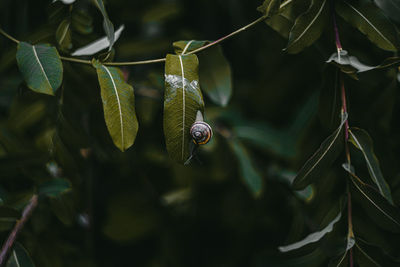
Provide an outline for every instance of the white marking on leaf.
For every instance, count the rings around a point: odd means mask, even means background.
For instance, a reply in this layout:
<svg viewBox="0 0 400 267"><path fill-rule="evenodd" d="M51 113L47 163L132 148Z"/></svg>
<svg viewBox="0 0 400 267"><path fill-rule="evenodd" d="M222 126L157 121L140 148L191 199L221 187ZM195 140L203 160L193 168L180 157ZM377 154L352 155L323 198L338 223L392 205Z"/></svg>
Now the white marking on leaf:
<svg viewBox="0 0 400 267"><path fill-rule="evenodd" d="M184 49L181 54L182 55L184 55L189 47L190 47L191 43L195 40L192 40L188 42L184 48Z"/></svg>
<svg viewBox="0 0 400 267"><path fill-rule="evenodd" d="M182 161L184 158L184 152L185 128L185 83L184 70L183 65L182 58L180 55L179 58L181 67L182 77L182 93L183 105L182 109L183 113L182 124Z"/></svg>
<svg viewBox="0 0 400 267"><path fill-rule="evenodd" d="M47 76L41 63L39 59L36 51L35 46L32 46L33 52L36 59L44 76L51 89L53 89Z"/></svg>

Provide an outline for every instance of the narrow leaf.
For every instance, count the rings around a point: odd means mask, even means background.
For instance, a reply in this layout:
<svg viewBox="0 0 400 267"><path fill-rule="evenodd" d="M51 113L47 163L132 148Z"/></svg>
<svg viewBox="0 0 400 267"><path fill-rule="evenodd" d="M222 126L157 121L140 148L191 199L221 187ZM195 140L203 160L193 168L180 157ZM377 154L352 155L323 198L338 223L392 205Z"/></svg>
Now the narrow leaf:
<svg viewBox="0 0 400 267"><path fill-rule="evenodd" d="M336 12L345 20L364 34L366 35L369 40L382 49L390 51L397 51L400 46L398 34L395 27L386 16L383 15L379 8L370 1L360 0L354 1L336 1Z"/></svg>
<svg viewBox="0 0 400 267"><path fill-rule="evenodd" d="M164 133L168 152L171 158L178 162L183 163L189 158L189 145L192 140L189 132L191 125L195 122L197 111L203 112L204 108L204 104L202 94L199 86L198 65L199 63L196 55L184 55L186 56L168 54L166 58L165 71L165 83L164 106Z"/></svg>
<svg viewBox="0 0 400 267"><path fill-rule="evenodd" d="M16 58L19 69L22 74L27 86L35 92L53 95L60 86L62 81L63 71L62 63L56 49L47 44L35 45L31 45L24 42L20 42L17 49Z"/></svg>
<svg viewBox="0 0 400 267"><path fill-rule="evenodd" d="M45 182L39 185L38 190L39 195L43 195L51 197L56 197L71 190L71 184L67 179L55 178L53 179Z"/></svg>
<svg viewBox="0 0 400 267"><path fill-rule="evenodd" d="M18 243L14 244L14 248L11 253L7 262L6 267L33 267L35 266L30 257L28 253L24 247Z"/></svg>
<svg viewBox="0 0 400 267"><path fill-rule="evenodd" d="M62 21L57 29L56 34L56 39L61 49L66 50L70 49L72 48L71 37L71 30L70 28L71 24L69 20L67 19Z"/></svg>
<svg viewBox="0 0 400 267"><path fill-rule="evenodd" d="M122 151L124 151L134 144L138 129L138 123L135 110L135 104L134 91L132 87L124 81L124 76L120 69L113 67L106 67L98 62L94 62L93 66L97 69L98 78L101 90L101 97L103 102L104 116L108 130L115 145Z"/></svg>
<svg viewBox="0 0 400 267"><path fill-rule="evenodd" d="M229 144L237 159L239 164L240 174L242 178L253 194L256 197L260 195L262 191L262 178L258 171L256 170L246 149L238 140L234 139L230 139Z"/></svg>
<svg viewBox="0 0 400 267"><path fill-rule="evenodd" d="M288 252L293 250L298 249L312 243L314 243L322 239L326 234L330 233L333 229L334 224L340 220L341 216L341 211L327 226L320 231L315 232L310 234L302 240L286 246L281 246L277 248L282 252Z"/></svg>
<svg viewBox="0 0 400 267"><path fill-rule="evenodd" d="M357 128L352 128L350 131L350 140L353 145L357 148L362 151L370 174L372 179L377 186L381 194L393 205L392 195L391 197L391 191L380 169L379 162L377 158L374 153L373 146L373 142L367 132L361 129Z"/></svg>
<svg viewBox="0 0 400 267"><path fill-rule="evenodd" d="M315 42L319 38L323 31L328 18L328 7L327 0L312 0L312 4L308 10L297 18L293 27L290 32L288 44L286 50L290 53L297 53L301 51Z"/></svg>
<svg viewBox="0 0 400 267"><path fill-rule="evenodd" d="M342 120L339 126L332 135L331 135L322 143L320 147L310 159L306 162L297 175L293 182L293 187L295 190L299 190L303 189L312 182L316 179L320 177L321 172L327 169L336 159L340 153L343 148L344 137L343 136L343 128L344 124L347 119L347 114L342 115Z"/></svg>
<svg viewBox="0 0 400 267"><path fill-rule="evenodd" d="M76 51L71 54L73 56L83 56L96 54L98 52L110 46L110 42L107 36L104 37L99 39L83 47L76 50ZM124 28L124 25L121 25L115 33L114 42L118 40Z"/></svg>
<svg viewBox="0 0 400 267"><path fill-rule="evenodd" d="M366 202L366 210L371 212L376 211L376 216L371 216L378 222L382 225L388 226L390 231L396 232L400 232L400 210L396 207L392 205L379 193L372 187L362 181L354 172L354 168L346 163L341 166L350 174L350 176L352 183L357 190L361 195Z"/></svg>
<svg viewBox="0 0 400 267"><path fill-rule="evenodd" d="M107 36L109 43L109 47L108 51L111 51L111 49L115 41L114 27L112 23L109 18L104 5L103 0L93 0L95 4L98 8L103 16L103 27Z"/></svg>

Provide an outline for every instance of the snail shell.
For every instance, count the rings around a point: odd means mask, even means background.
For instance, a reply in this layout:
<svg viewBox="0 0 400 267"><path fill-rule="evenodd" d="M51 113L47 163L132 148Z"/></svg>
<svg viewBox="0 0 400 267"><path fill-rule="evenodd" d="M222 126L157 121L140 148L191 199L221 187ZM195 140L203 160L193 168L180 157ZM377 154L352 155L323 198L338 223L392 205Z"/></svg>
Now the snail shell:
<svg viewBox="0 0 400 267"><path fill-rule="evenodd" d="M212 129L209 124L208 124L203 121L195 121L197 122L193 123L190 129L190 135L192 136L194 144L198 144L200 145L208 143L212 136Z"/></svg>

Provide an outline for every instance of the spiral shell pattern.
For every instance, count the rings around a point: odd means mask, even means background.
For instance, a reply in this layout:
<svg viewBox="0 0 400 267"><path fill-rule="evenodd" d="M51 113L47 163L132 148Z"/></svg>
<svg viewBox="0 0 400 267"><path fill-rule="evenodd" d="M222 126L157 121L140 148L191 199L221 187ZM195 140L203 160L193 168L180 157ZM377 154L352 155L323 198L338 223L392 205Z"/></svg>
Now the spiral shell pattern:
<svg viewBox="0 0 400 267"><path fill-rule="evenodd" d="M212 129L209 124L206 123L202 121L198 121L192 124L190 131L190 135L192 136L193 140L193 142L200 145L208 143L212 136Z"/></svg>

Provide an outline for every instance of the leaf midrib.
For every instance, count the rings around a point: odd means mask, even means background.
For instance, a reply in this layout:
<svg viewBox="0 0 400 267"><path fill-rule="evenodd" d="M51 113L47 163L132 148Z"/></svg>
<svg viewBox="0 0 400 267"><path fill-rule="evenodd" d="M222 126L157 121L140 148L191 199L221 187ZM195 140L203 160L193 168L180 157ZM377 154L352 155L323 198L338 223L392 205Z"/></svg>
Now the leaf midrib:
<svg viewBox="0 0 400 267"><path fill-rule="evenodd" d="M34 45L32 45L32 49L35 57L45 78L46 81L51 89L53 90L53 89L43 67L38 56Z"/></svg>
<svg viewBox="0 0 400 267"><path fill-rule="evenodd" d="M121 105L119 97L117 88L113 78L109 70L103 64L102 66L110 77L111 80L113 85L113 89L114 89L118 105L119 115L120 119L121 137L121 145L123 151L124 149L124 131L123 122Z"/></svg>
<svg viewBox="0 0 400 267"><path fill-rule="evenodd" d="M179 55L180 65L181 65L182 79L182 101L183 105L182 110L183 115L182 118L182 150L181 159L184 160L184 153L185 135L185 115L186 117L185 110L185 81L183 64L182 57L183 56Z"/></svg>

